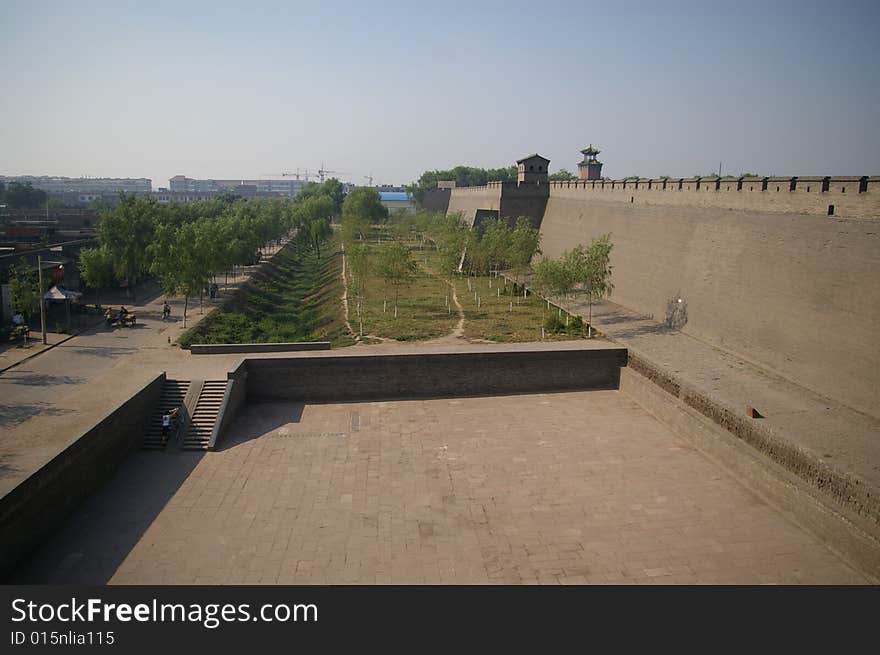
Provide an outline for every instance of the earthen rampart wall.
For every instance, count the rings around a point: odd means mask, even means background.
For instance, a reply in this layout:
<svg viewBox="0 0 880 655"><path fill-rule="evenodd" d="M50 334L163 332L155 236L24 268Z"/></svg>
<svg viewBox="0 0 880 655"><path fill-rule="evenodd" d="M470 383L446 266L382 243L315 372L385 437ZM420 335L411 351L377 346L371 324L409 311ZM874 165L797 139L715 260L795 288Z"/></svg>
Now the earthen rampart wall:
<svg viewBox="0 0 880 655"><path fill-rule="evenodd" d="M665 191L661 189L611 188L606 189L553 185L541 226L543 256L553 258L604 233L612 234L613 302L664 323L667 311L680 300L688 318L681 330L859 410L875 415L880 404L880 351L876 346L877 327L880 323L880 218L833 218L820 211L795 213L791 198L805 198L800 208L816 208L829 197L853 199L848 212L868 214L880 192L875 186L858 195L858 187L824 193L769 191ZM756 210L744 206L750 197L791 199L776 212L767 209L769 201L755 202Z"/></svg>

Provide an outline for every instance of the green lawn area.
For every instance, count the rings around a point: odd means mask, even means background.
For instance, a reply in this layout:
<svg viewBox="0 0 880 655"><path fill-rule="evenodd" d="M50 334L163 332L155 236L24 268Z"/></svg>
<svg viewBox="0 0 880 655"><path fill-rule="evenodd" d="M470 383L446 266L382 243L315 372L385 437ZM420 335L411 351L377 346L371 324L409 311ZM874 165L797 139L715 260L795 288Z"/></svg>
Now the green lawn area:
<svg viewBox="0 0 880 655"><path fill-rule="evenodd" d="M281 250L256 278L247 284L223 307L216 310L180 338L181 345L187 347L193 343L226 343L330 341L334 348L356 343L345 327L340 299L343 292L341 275L342 257L337 236L322 249L321 260L308 248L291 243ZM364 343L372 342L367 335L402 341L420 341L450 335L460 320L452 299L451 289L439 273L438 255L431 246L409 245L420 270L412 284L401 289L398 304L398 317L394 317L394 292L375 271L376 254L388 237L380 229L366 242L372 253L373 269L368 277L363 313ZM465 276L455 275L450 277L465 315L464 335L467 339L506 342L541 341L546 318L558 312L535 295L510 297L511 283L505 287L503 278L471 277L471 290ZM573 326L557 335L545 330L544 340L582 339L583 331ZM359 327L356 298L349 289L349 321L356 332ZM478 308L474 290L480 298Z"/></svg>
<svg viewBox="0 0 880 655"><path fill-rule="evenodd" d="M363 330L365 334L403 341L425 340L443 336L452 331L459 319L453 307L451 312L446 309L445 299L451 289L443 280L431 275L422 267L412 285L400 289L397 318L394 317L394 292L375 271L375 265L367 279ZM356 307L356 298L349 294L349 317L353 329L358 331L358 317ZM368 242L371 253L371 261L375 263L378 250L383 246L376 244L375 237ZM412 251L417 261L422 262L417 251ZM383 312L383 299L387 300Z"/></svg>
<svg viewBox="0 0 880 655"><path fill-rule="evenodd" d="M323 248L320 260L312 250L292 242L286 245L254 279L244 285L225 306L214 311L203 321L180 337L180 344L185 347L193 343L236 343L318 341L330 341L335 348L355 343L344 325L341 303L342 287L341 272L342 256L335 240Z"/></svg>
<svg viewBox="0 0 880 655"><path fill-rule="evenodd" d="M465 314L464 336L469 339L502 342L525 342L542 340L542 326L547 318L559 312L555 307L548 308L546 301L531 293L524 299L521 288L518 294L511 296L512 282L505 285L504 277L474 276L455 275L456 294ZM578 330L572 325L568 333L555 334L545 329L544 340L567 340L583 338L583 330ZM422 254L422 263L427 259L429 268L437 271L439 258L432 251Z"/></svg>
<svg viewBox="0 0 880 655"><path fill-rule="evenodd" d="M397 320L393 314L393 289L384 290L384 282L374 271L369 277L364 327L364 334L407 341L431 339L449 334L460 320L452 300L449 285L444 282L439 272L439 257L435 249L427 244L422 250L417 243L409 243L409 247L421 270L413 285L401 289ZM465 314L464 335L467 339L501 342L517 342L540 341L542 337L541 329L547 317L557 314L558 310L532 294L523 299L521 290L518 296L510 297L511 283L505 288L503 278L491 279L487 276L471 277L471 291L466 276L454 275L449 279L455 283L457 297ZM378 251L391 236L378 229L374 229L367 243L373 255L372 259L375 263ZM552 333L545 329L545 340L566 340L583 338L584 332L573 324L568 332ZM350 294L349 301L350 321L354 330L358 329L354 298ZM387 311L383 313L383 293L387 293ZM474 296L474 291L478 291L479 307ZM448 294L451 311L445 305ZM496 292L501 284L501 296Z"/></svg>

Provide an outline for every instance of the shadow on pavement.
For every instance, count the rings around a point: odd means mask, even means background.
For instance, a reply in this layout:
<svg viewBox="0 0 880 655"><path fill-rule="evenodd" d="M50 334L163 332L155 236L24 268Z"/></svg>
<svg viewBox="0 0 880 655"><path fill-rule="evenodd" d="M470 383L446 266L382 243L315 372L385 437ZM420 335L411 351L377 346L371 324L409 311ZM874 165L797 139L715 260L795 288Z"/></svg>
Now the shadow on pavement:
<svg viewBox="0 0 880 655"><path fill-rule="evenodd" d="M12 405L4 404L0 404L0 426L9 427L22 423L37 415L57 416L70 413L74 410L68 409L60 409L48 403L31 403L29 404L16 404Z"/></svg>
<svg viewBox="0 0 880 655"><path fill-rule="evenodd" d="M39 548L19 563L7 584L106 584L141 540L158 515L177 492L204 456L203 452L158 452L134 451L120 466L113 478L75 510L62 527L47 538Z"/></svg>
<svg viewBox="0 0 880 655"><path fill-rule="evenodd" d="M78 345L74 346L58 346L62 348L71 348L73 353L98 357L109 358L136 353L140 349L132 347L110 346L87 346Z"/></svg>
<svg viewBox="0 0 880 655"><path fill-rule="evenodd" d="M44 387L68 384L79 384L83 382L84 378L74 376L39 374L24 374L23 376L21 371L14 370L4 375L4 380L8 380L12 384Z"/></svg>
<svg viewBox="0 0 880 655"><path fill-rule="evenodd" d="M219 445L216 450L222 452L263 436L278 428L291 423L300 423L305 406L302 402L271 402L263 403L245 404L238 416L226 430Z"/></svg>

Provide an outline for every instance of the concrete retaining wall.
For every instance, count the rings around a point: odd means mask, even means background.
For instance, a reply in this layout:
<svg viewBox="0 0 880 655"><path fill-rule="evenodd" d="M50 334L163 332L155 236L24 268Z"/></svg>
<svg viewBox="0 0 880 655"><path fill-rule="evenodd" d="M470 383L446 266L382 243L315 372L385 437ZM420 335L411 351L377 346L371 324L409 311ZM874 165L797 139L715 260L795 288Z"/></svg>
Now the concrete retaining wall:
<svg viewBox="0 0 880 655"><path fill-rule="evenodd" d="M557 257L564 251L610 231L613 239L614 302L663 322L670 302L681 298L688 312L684 332L736 354L847 405L876 416L880 415L880 350L876 346L877 327L880 323L880 219L841 220L825 216L737 211L712 207L667 206L606 200L606 193L553 187L542 224L542 249L545 257ZM680 196L696 194L675 191Z"/></svg>
<svg viewBox="0 0 880 655"><path fill-rule="evenodd" d="M851 562L876 580L880 579L880 503L876 494L862 481L833 469L803 450L779 440L754 420L739 416L641 358L630 353L628 366L621 371L621 391L627 394L679 436L685 439L718 464L729 471L751 490L764 496L779 509L831 545Z"/></svg>
<svg viewBox="0 0 880 655"><path fill-rule="evenodd" d="M331 356L273 359L250 358L246 360L248 401L340 401L459 396L618 388L620 367L626 365L626 349L610 347L596 350L550 350L432 354Z"/></svg>
<svg viewBox="0 0 880 655"><path fill-rule="evenodd" d="M160 397L165 376L162 372L97 424L79 437L68 447L0 500L0 579L5 579L17 561L41 543L45 537L60 526L74 508L112 476L124 458L141 444L145 427Z"/></svg>
<svg viewBox="0 0 880 655"><path fill-rule="evenodd" d="M193 354L223 354L277 352L289 352L319 350L330 350L330 342L321 341L319 342L264 343L230 344L191 344L190 349Z"/></svg>
<svg viewBox="0 0 880 655"><path fill-rule="evenodd" d="M247 394L247 367L245 359L235 369L227 373L227 386L209 444L210 451L216 449L221 442L224 431L233 421L241 407L246 402Z"/></svg>

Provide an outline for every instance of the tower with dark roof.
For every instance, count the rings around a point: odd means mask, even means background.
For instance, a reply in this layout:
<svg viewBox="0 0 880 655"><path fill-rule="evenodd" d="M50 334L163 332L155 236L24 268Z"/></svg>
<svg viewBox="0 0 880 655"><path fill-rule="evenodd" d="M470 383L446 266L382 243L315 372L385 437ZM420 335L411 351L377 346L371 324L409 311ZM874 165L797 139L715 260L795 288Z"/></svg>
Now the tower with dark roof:
<svg viewBox="0 0 880 655"><path fill-rule="evenodd" d="M588 147L580 151L584 156L584 160L578 163L579 179L584 180L597 180L601 179L601 175L602 163L597 160L597 156L600 152L600 149L593 147L591 143Z"/></svg>
<svg viewBox="0 0 880 655"><path fill-rule="evenodd" d="M518 174L517 179L518 183L542 184L546 184L548 179L548 167L550 160L536 153L516 161Z"/></svg>

